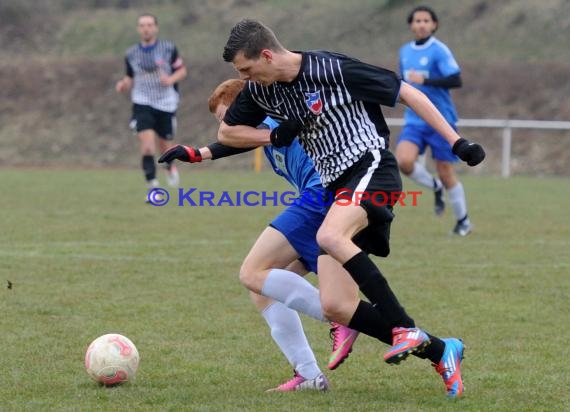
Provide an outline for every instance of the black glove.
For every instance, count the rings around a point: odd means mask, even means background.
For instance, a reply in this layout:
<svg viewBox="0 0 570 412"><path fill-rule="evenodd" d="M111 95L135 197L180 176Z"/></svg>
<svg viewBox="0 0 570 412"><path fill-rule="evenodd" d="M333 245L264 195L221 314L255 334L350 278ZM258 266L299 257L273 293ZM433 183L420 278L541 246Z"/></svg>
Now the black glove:
<svg viewBox="0 0 570 412"><path fill-rule="evenodd" d="M462 160L466 162L470 166L475 166L482 162L485 158L485 152L482 146L476 143L469 142L467 139L461 138L456 141L452 148L452 152L456 155Z"/></svg>
<svg viewBox="0 0 570 412"><path fill-rule="evenodd" d="M300 133L303 128L303 124L300 120L292 119L284 121L277 127L272 130L270 134L270 138L272 145L278 148L288 146L290 146L295 138Z"/></svg>
<svg viewBox="0 0 570 412"><path fill-rule="evenodd" d="M194 163L202 161L202 157L200 153L199 149L186 146L182 145L177 145L164 152L158 160L158 163L171 163L172 161L177 159L184 162Z"/></svg>

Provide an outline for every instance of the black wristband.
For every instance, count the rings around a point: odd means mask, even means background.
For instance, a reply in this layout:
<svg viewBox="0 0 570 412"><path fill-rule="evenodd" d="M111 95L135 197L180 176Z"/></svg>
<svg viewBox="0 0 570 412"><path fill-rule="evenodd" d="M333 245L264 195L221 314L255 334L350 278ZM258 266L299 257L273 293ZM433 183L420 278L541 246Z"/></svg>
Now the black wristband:
<svg viewBox="0 0 570 412"><path fill-rule="evenodd" d="M462 81L461 77L459 73L453 75L445 77L437 78L431 79L433 78L425 78L423 84L427 86L431 86L445 88L449 89L450 88L458 88L462 86Z"/></svg>
<svg viewBox="0 0 570 412"><path fill-rule="evenodd" d="M238 154L250 151L254 149L254 147L250 148L238 148L224 145L218 142L214 142L207 146L210 151L212 155L212 160L213 160Z"/></svg>

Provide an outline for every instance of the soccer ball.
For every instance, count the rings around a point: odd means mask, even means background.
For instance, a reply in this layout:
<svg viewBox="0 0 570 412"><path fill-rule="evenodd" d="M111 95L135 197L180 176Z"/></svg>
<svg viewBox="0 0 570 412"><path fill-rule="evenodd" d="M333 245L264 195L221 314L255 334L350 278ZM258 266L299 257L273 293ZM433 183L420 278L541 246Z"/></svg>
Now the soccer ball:
<svg viewBox="0 0 570 412"><path fill-rule="evenodd" d="M134 381L139 362L139 355L137 349L131 340L126 337L119 334L105 334L95 339L89 346L85 355L85 367L88 374L96 381L104 385L109 386L118 384L129 381Z"/></svg>

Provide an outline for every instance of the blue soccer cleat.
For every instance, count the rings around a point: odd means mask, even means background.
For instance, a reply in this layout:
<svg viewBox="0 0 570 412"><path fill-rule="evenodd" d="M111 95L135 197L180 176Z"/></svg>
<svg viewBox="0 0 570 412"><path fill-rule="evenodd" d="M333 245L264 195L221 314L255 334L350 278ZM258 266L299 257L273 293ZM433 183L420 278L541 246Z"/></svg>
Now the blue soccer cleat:
<svg viewBox="0 0 570 412"><path fill-rule="evenodd" d="M464 344L460 339L452 338L441 339L446 344L442 358L438 364L432 364L438 373L441 375L446 386L448 398L457 398L463 393L464 389L460 368L463 357L464 349Z"/></svg>

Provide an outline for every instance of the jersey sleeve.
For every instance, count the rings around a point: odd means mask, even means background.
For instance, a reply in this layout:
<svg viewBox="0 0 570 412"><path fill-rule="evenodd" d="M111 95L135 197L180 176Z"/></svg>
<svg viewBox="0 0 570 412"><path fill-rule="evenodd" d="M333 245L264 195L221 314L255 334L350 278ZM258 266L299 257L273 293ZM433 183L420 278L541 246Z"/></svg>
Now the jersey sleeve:
<svg viewBox="0 0 570 412"><path fill-rule="evenodd" d="M437 66L443 77L447 77L462 72L453 54L447 46L443 46L438 48L437 55Z"/></svg>
<svg viewBox="0 0 570 412"><path fill-rule="evenodd" d="M227 110L223 120L227 124L231 126L240 125L248 125L246 126L256 127L265 120L266 114L264 110L254 101L247 84L238 95L234 101Z"/></svg>
<svg viewBox="0 0 570 412"><path fill-rule="evenodd" d="M126 56L125 58L125 70L126 76L133 78L134 76L134 71L132 66L130 63L128 58Z"/></svg>
<svg viewBox="0 0 570 412"><path fill-rule="evenodd" d="M349 92L354 99L363 101L392 107L396 104L401 84L401 79L399 75L392 71L356 60L351 59L343 60L342 67L342 73L345 84Z"/></svg>
<svg viewBox="0 0 570 412"><path fill-rule="evenodd" d="M182 59L179 55L178 51L176 47L174 47L171 55L170 62L171 67L173 72L183 67L184 63Z"/></svg>

